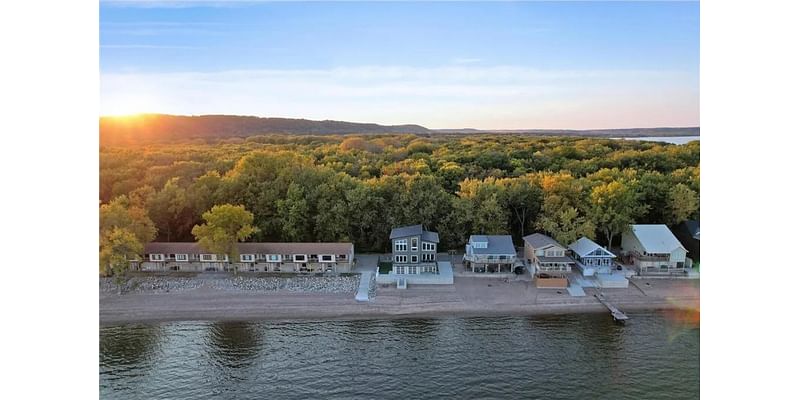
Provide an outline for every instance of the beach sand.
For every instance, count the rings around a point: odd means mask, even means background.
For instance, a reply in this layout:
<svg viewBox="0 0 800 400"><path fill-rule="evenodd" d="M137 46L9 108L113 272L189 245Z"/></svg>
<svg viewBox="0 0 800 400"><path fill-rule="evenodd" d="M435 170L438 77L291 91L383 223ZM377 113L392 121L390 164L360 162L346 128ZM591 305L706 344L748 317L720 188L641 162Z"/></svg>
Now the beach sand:
<svg viewBox="0 0 800 400"><path fill-rule="evenodd" d="M353 294L302 293L285 291L262 292L213 289L209 287L165 293L130 293L122 295L100 293L99 316L101 325L171 321L210 320L250 321L261 320L328 319L368 319L402 317L466 316L559 314L594 312L609 312L593 297L594 289L586 289L586 297L571 297L566 290L538 289L529 281L462 277L456 277L453 285L431 286L411 285L405 290L388 287L379 287L376 296L369 302L356 302ZM658 309L699 309L700 280L636 279L625 289L603 289L604 296L623 311Z"/></svg>

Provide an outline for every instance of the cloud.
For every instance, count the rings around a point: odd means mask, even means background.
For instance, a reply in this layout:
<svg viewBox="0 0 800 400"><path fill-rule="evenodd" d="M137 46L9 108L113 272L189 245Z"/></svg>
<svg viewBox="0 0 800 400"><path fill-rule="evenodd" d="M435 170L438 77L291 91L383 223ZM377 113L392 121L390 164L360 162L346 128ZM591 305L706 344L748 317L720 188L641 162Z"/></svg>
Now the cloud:
<svg viewBox="0 0 800 400"><path fill-rule="evenodd" d="M471 64L478 63L482 61L482 59L478 58L456 58L452 60L453 63L458 64Z"/></svg>
<svg viewBox="0 0 800 400"><path fill-rule="evenodd" d="M593 128L639 126L685 126L698 124L698 98L696 77L681 72L653 70L544 70L515 66L460 66L422 68L402 66L367 66L296 70L238 70L211 72L130 73L108 72L101 74L101 106L103 113L113 113L132 97L149 99L146 111L188 114L222 113L365 121L384 123L418 123L432 128L469 126L481 128L521 129L526 128Z"/></svg>

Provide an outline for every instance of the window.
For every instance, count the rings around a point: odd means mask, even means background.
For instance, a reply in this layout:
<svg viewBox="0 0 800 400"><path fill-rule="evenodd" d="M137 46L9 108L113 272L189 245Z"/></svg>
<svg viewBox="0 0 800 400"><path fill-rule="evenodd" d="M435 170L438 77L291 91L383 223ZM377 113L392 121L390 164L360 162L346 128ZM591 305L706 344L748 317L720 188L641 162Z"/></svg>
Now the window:
<svg viewBox="0 0 800 400"><path fill-rule="evenodd" d="M320 261L325 262L334 262L334 256L332 255L321 255L320 257Z"/></svg>
<svg viewBox="0 0 800 400"><path fill-rule="evenodd" d="M418 263L418 256L416 255L411 255L411 263Z"/></svg>
<svg viewBox="0 0 800 400"><path fill-rule="evenodd" d="M307 255L303 254L296 254L294 255L293 256L293 261L296 262L307 262Z"/></svg>
<svg viewBox="0 0 800 400"><path fill-rule="evenodd" d="M422 245L422 250L425 251L434 251L436 250L436 246L435 243L425 242L423 242Z"/></svg>
<svg viewBox="0 0 800 400"><path fill-rule="evenodd" d="M395 258L395 262L398 263L406 263L407 261L407 256L405 255L396 255Z"/></svg>
<svg viewBox="0 0 800 400"><path fill-rule="evenodd" d="M411 251L417 251L418 249L418 242L417 238L412 238L411 241Z"/></svg>
<svg viewBox="0 0 800 400"><path fill-rule="evenodd" d="M415 266L409 266L408 269L408 273L411 274L416 274L417 272L417 267Z"/></svg>
<svg viewBox="0 0 800 400"><path fill-rule="evenodd" d="M175 257L176 261L188 261L188 254L176 254Z"/></svg>
<svg viewBox="0 0 800 400"><path fill-rule="evenodd" d="M240 256L240 260L243 262L252 262L256 259L255 258L253 254L241 254Z"/></svg>
<svg viewBox="0 0 800 400"><path fill-rule="evenodd" d="M396 267L397 274L404 274L404 267L400 266L398 267Z"/></svg>
<svg viewBox="0 0 800 400"><path fill-rule="evenodd" d="M435 261L435 254L431 253L423 253L422 256L422 261L425 262L430 262Z"/></svg>
<svg viewBox="0 0 800 400"><path fill-rule="evenodd" d="M499 258L499 260L507 260L509 257L506 255L500 255Z"/></svg>
<svg viewBox="0 0 800 400"><path fill-rule="evenodd" d="M347 255L343 254L341 254L337 256L339 257L337 258L342 259L347 259Z"/></svg>
<svg viewBox="0 0 800 400"><path fill-rule="evenodd" d="M163 261L164 259L164 254L150 254L150 260L153 261Z"/></svg>
<svg viewBox="0 0 800 400"><path fill-rule="evenodd" d="M214 261L215 259L215 255L211 254L201 254L201 261Z"/></svg>
<svg viewBox="0 0 800 400"><path fill-rule="evenodd" d="M408 250L407 242L408 241L404 239L402 240L396 240L395 243L395 251L398 252L404 252Z"/></svg>

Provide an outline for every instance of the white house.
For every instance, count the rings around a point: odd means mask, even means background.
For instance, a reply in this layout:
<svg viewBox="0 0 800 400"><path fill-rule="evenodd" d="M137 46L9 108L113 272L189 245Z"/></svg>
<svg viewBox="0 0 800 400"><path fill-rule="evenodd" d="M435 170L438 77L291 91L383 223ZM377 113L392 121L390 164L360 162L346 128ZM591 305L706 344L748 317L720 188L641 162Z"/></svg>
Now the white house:
<svg viewBox="0 0 800 400"><path fill-rule="evenodd" d="M465 267L476 273L512 273L516 259L516 250L510 235L471 235L468 243L465 247L465 253L463 259Z"/></svg>
<svg viewBox="0 0 800 400"><path fill-rule="evenodd" d="M687 259L687 251L665 224L650 224L648 225L630 225L627 230L622 233L622 252L636 268L640 275L655 274L682 274L691 268L691 259Z"/></svg>
<svg viewBox="0 0 800 400"><path fill-rule="evenodd" d="M576 262L576 266L581 270L584 276L593 276L597 274L607 274L611 273L615 266L614 260L616 255L586 237L582 237L568 246Z"/></svg>

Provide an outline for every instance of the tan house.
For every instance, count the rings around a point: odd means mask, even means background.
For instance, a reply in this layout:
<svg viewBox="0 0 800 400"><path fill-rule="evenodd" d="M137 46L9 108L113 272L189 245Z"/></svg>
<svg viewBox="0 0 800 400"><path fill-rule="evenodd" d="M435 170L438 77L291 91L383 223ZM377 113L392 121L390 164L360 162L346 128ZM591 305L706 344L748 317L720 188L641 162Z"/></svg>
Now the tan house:
<svg viewBox="0 0 800 400"><path fill-rule="evenodd" d="M565 288L568 286L568 281L566 276L570 271L574 261L566 255L567 249L562 245L549 236L539 233L535 233L524 237L525 249L525 258L527 262L533 269L537 283L537 287Z"/></svg>
<svg viewBox="0 0 800 400"><path fill-rule="evenodd" d="M683 274L691 267L692 261L686 257L687 251L665 224L649 224L647 225L630 225L628 229L622 233L621 246L623 256L627 258L630 263L634 265L639 275L658 274L658 275Z"/></svg>
<svg viewBox="0 0 800 400"><path fill-rule="evenodd" d="M140 263L133 263L133 268L145 271L224 271L233 270L255 272L350 272L353 266L354 248L352 243L238 243L239 259L232 262L227 256L214 254L201 248L197 242L153 242L145 245L144 258Z"/></svg>

